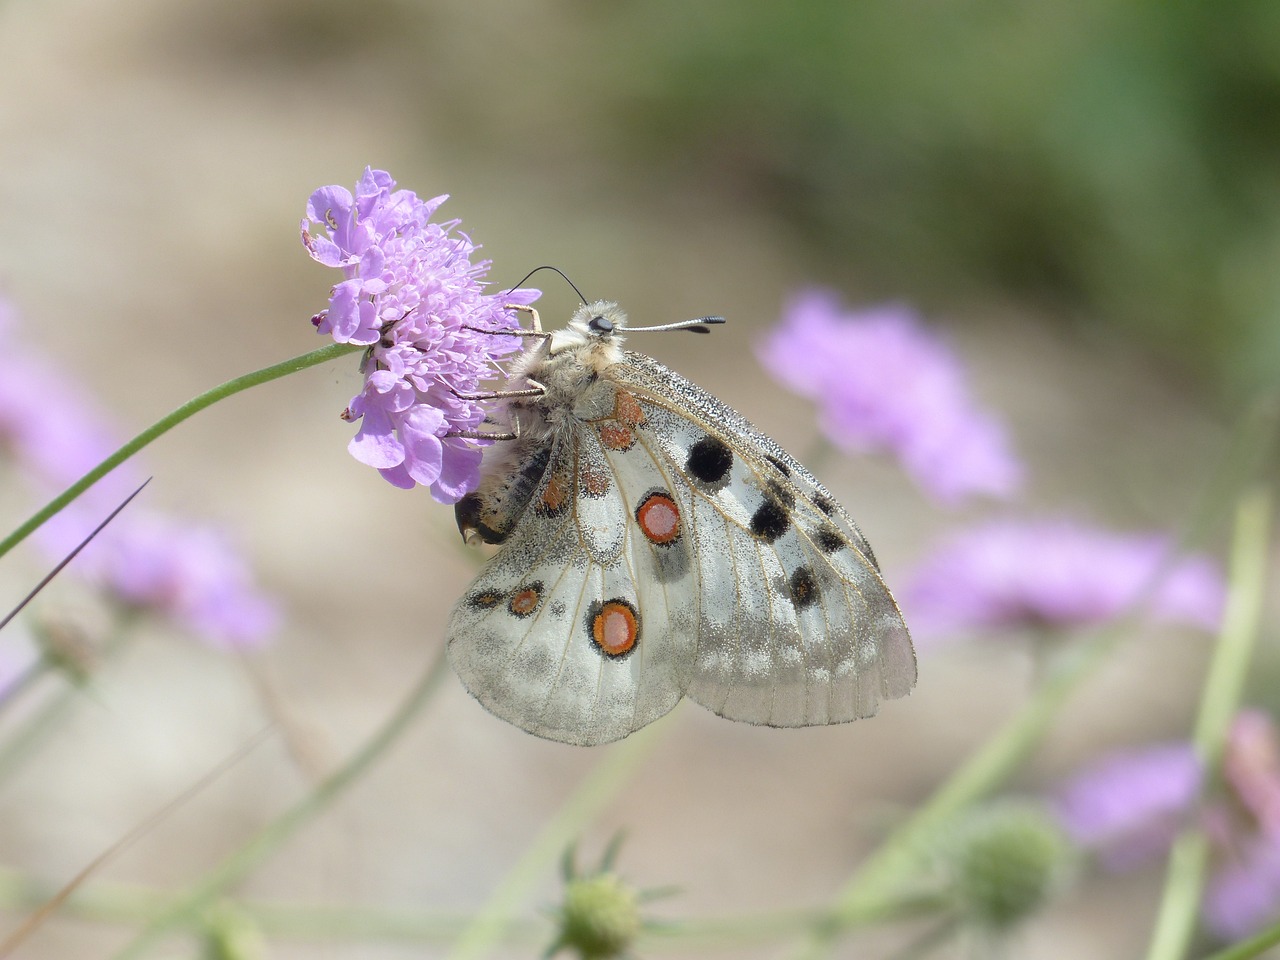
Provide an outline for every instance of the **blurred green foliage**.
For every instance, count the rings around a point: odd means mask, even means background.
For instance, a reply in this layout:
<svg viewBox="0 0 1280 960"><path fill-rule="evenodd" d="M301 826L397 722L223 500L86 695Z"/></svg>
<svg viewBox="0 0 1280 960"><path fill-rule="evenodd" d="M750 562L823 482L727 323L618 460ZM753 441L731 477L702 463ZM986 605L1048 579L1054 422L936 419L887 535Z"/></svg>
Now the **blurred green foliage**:
<svg viewBox="0 0 1280 960"><path fill-rule="evenodd" d="M770 208L812 249L819 271L838 276L853 264L867 291L937 305L964 293L1032 298L1067 316L1128 328L1175 366L1234 399L1280 377L1280 4L1269 2L1164 3L1127 0L1042 0L1030 3L857 3L823 0L794 4L654 1L613 7L609 32L624 40L592 63L596 87L620 99L612 114L632 156Z"/></svg>

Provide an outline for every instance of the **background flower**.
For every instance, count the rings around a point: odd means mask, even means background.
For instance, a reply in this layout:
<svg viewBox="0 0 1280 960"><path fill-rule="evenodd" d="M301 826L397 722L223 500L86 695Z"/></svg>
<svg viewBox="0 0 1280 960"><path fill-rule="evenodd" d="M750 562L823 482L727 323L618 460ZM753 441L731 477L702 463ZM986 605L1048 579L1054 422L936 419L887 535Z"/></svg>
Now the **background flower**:
<svg viewBox="0 0 1280 960"><path fill-rule="evenodd" d="M1003 425L974 402L961 363L948 346L907 306L890 304L859 311L843 309L835 292L812 288L794 297L784 310L781 322L760 342L756 353L764 368L788 388L819 403L819 422L826 437L842 450L853 452L888 452L896 457L920 488L940 503L952 506L977 493L1005 498L1018 490L1025 471L1011 450Z"/></svg>
<svg viewBox="0 0 1280 960"><path fill-rule="evenodd" d="M1213 846L1215 864L1205 890L1203 906L1205 925L1224 942L1248 936L1280 917L1280 826L1274 821L1274 798L1280 795L1280 740L1272 717L1260 710L1243 710L1233 721L1223 756L1223 794L1210 796L1199 809L1204 775L1189 743L1177 742L1113 754L1084 768L1059 790L1054 808L1067 833L1109 870L1128 870L1166 851L1179 830L1192 824L1197 815Z"/></svg>
<svg viewBox="0 0 1280 960"><path fill-rule="evenodd" d="M1123 613L1150 589L1149 613L1159 620L1216 630L1225 604L1225 584L1219 568L1206 557L1184 557L1170 563L1171 539L1160 535L1115 533L1066 519L1030 521L1001 520L982 524L950 536L920 565L898 594L915 637L925 641L973 632L1043 626L1064 627L1097 625Z"/></svg>
<svg viewBox="0 0 1280 960"><path fill-rule="evenodd" d="M484 402L468 398L481 390L481 382L498 374L497 361L521 348L519 337L484 335L483 330L512 330L518 325L507 305L532 303L540 293L529 288L489 295L482 292L490 261L471 262L478 247L456 229L460 221L431 222L445 195L422 202L412 191L394 189L395 183L385 171L367 169L352 193L337 185L320 188L310 197L302 227L303 243L316 261L341 270L345 278L333 287L329 307L313 320L319 333L330 334L337 343L369 344L363 389L351 402L343 417L361 424L348 449L358 461L377 468L386 480L399 487L427 486L439 502L454 503L478 484L482 442L456 435L478 429L487 412Z"/></svg>
<svg viewBox="0 0 1280 960"><path fill-rule="evenodd" d="M63 574L90 579L117 602L168 618L206 641L219 645L253 645L263 641L277 628L279 616L275 602L256 585L249 566L225 533L208 524L197 524L152 510L135 500L85 547ZM119 446L118 435L68 373L20 342L14 307L0 299L0 453L8 453L15 475L29 483L33 501L47 500L102 461ZM37 530L33 540L52 564L66 556L141 482L133 464L123 464Z"/></svg>

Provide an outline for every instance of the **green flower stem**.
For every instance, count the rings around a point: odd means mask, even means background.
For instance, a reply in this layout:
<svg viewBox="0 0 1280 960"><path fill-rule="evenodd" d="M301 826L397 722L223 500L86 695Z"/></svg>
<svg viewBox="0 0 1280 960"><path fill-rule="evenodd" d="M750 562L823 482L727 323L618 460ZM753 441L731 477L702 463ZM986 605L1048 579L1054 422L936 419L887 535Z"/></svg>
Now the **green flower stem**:
<svg viewBox="0 0 1280 960"><path fill-rule="evenodd" d="M483 956L502 941L512 919L550 868L597 814L616 796L668 729L673 729L675 717L642 729L610 748L561 806L498 885L489 899L455 943L449 956L454 960L468 960Z"/></svg>
<svg viewBox="0 0 1280 960"><path fill-rule="evenodd" d="M1270 492L1260 488L1244 493L1237 506L1230 566L1230 586L1221 634L1206 678L1194 734L1194 748L1203 768L1211 778L1217 775L1229 729L1239 703L1258 636L1264 598L1271 517ZM1191 827L1177 838L1170 856L1163 895L1148 953L1148 960L1178 960L1185 956L1195 929L1209 850L1204 831Z"/></svg>
<svg viewBox="0 0 1280 960"><path fill-rule="evenodd" d="M329 941L446 945L456 940L474 921L471 916L382 907L272 903L236 899L229 902L236 912L248 918L268 937L310 942ZM675 949L745 946L791 937L823 919L823 913L809 909L647 923L639 940L645 955ZM134 927L164 911L172 909L181 895L140 885L112 882L95 882L78 889L64 902L59 915L97 923ZM59 891L57 885L39 881L18 870L0 867L0 910L15 913L40 907ZM528 917L507 922L500 943L532 947L545 943L554 932L549 919ZM892 919L908 919L936 915L951 903L937 896L896 903Z"/></svg>
<svg viewBox="0 0 1280 960"><path fill-rule="evenodd" d="M1280 922L1247 939L1208 956L1204 960L1250 960L1261 955L1272 947L1280 943Z"/></svg>
<svg viewBox="0 0 1280 960"><path fill-rule="evenodd" d="M122 446L34 515L0 543L0 558L109 472L156 439L196 413L221 400L250 388L328 361L362 351L364 346L350 344L334 344L230 380L190 400Z"/></svg>
<svg viewBox="0 0 1280 960"><path fill-rule="evenodd" d="M448 670L443 646L412 691L379 730L341 767L329 776L299 802L272 821L247 843L212 870L186 895L176 898L169 907L155 917L116 956L116 960L137 957L162 934L198 922L201 914L230 887L244 878L304 826L325 810L395 743L410 723L433 697Z"/></svg>

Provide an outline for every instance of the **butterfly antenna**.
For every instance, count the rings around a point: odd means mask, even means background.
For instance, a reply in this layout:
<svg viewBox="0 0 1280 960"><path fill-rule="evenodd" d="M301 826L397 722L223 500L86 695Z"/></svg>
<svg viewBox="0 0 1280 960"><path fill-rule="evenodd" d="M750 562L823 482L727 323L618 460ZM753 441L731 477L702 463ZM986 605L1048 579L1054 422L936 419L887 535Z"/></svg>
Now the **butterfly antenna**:
<svg viewBox="0 0 1280 960"><path fill-rule="evenodd" d="M707 316L698 318L661 325L644 327L626 327L626 333L641 332L659 332L675 330L685 330L696 333L705 334L710 332L709 325L726 324L726 319L721 316Z"/></svg>
<svg viewBox="0 0 1280 960"><path fill-rule="evenodd" d="M149 477L118 506L77 546L48 573L24 599L0 621L0 629L7 625L60 571L126 507L142 490L151 481Z"/></svg>
<svg viewBox="0 0 1280 960"><path fill-rule="evenodd" d="M555 266L549 265L543 265L533 270L512 287L508 288L508 292L513 291L521 286L537 273L544 270L549 270L554 272L560 276L575 292L585 306L588 302L576 285L568 277L565 273Z"/></svg>

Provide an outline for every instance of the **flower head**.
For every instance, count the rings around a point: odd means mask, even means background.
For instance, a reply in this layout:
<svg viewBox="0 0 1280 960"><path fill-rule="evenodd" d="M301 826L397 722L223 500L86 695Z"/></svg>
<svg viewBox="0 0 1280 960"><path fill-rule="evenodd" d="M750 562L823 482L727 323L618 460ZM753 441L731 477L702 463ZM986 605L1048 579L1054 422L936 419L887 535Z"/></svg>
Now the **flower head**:
<svg viewBox="0 0 1280 960"><path fill-rule="evenodd" d="M1214 866L1205 889L1203 910L1206 927L1222 940L1238 940L1280 919L1280 826L1275 819L1275 801L1280 795L1280 736L1270 715L1247 709L1236 717L1229 732L1223 756L1223 792L1197 808L1203 786L1203 771L1189 743L1173 743L1115 754L1081 771L1060 791L1054 808L1066 831L1082 847L1094 853L1101 865L1112 870L1127 869L1166 851L1177 832L1198 814L1214 853Z"/></svg>
<svg viewBox="0 0 1280 960"><path fill-rule="evenodd" d="M1132 867L1164 852L1186 819L1201 787L1202 768L1188 742L1173 742L1130 751L1116 752L1095 762L1074 776L1058 793L1054 809L1067 832L1078 845L1095 853L1103 866L1116 871Z"/></svg>
<svg viewBox="0 0 1280 960"><path fill-rule="evenodd" d="M88 398L78 390L74 380L37 353L23 348L16 333L18 322L15 308L6 300L0 297L0 451L10 455L25 475L54 488L69 485L108 456L117 446L110 431Z"/></svg>
<svg viewBox="0 0 1280 960"><path fill-rule="evenodd" d="M892 304L856 312L844 310L834 292L812 289L795 297L785 310L781 324L761 342L757 354L764 367L785 386L818 402L821 428L834 445L851 452L886 451L894 455L921 488L940 503L951 506L974 494L1007 497L1019 488L1024 468L1011 451L1003 425L975 405L959 359L908 307Z"/></svg>
<svg viewBox="0 0 1280 960"><path fill-rule="evenodd" d="M1118 534L1066 520L1030 522L994 521L948 538L922 565L900 595L916 636L923 640L976 631L1039 625L1066 626L1095 625L1121 614L1154 585L1148 608L1158 619L1215 630L1225 604L1225 584L1219 569L1206 557L1187 557L1170 564L1171 541L1159 535Z"/></svg>
<svg viewBox="0 0 1280 960"><path fill-rule="evenodd" d="M519 338L482 332L514 330L517 324L507 306L532 304L540 292L523 288L497 296L482 292L489 261L471 262L478 247L456 229L460 221L434 222L430 219L447 197L421 201L412 191L398 190L387 172L367 169L353 193L338 185L321 188L310 197L302 227L303 243L316 261L341 271L344 278L333 287L329 307L312 320L318 331L339 342L369 345L363 389L350 403L343 418L361 423L348 449L358 461L374 467L392 484L405 488L423 484L439 502L454 503L478 484L482 441L467 438L485 419L484 402L474 398L482 381L496 374L495 362L519 349Z"/></svg>
<svg viewBox="0 0 1280 960"><path fill-rule="evenodd" d="M255 585L246 562L222 535L209 528L146 510L136 502L95 537L76 558L69 572L100 584L116 602L164 615L216 645L250 645L263 641L275 627L278 618L274 604ZM42 498L78 479L118 447L114 433L89 400L72 390L67 377L34 351L24 351L13 335L12 308L0 299L0 453L8 453L21 474ZM127 463L97 483L75 503L50 519L36 533L35 542L52 561L62 560L137 486L137 475Z"/></svg>
<svg viewBox="0 0 1280 960"><path fill-rule="evenodd" d="M1030 917L1059 890L1070 871L1074 853L1060 824L1042 806L1025 802L1004 801L969 810L957 819L936 854L947 881L947 888L962 916L980 929L990 932L1006 931Z"/></svg>

